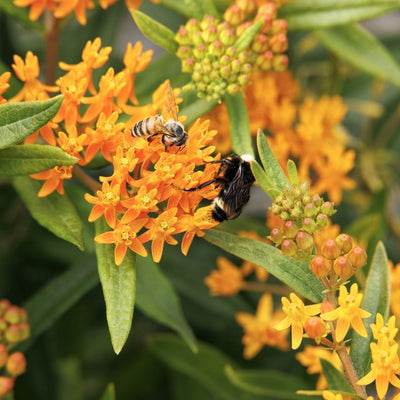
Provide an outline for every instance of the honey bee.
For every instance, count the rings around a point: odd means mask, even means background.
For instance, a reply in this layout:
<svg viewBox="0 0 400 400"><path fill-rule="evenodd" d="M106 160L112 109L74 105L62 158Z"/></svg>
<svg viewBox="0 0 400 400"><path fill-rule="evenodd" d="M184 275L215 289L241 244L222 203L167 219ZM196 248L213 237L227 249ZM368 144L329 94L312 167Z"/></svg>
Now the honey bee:
<svg viewBox="0 0 400 400"><path fill-rule="evenodd" d="M188 139L188 135L182 123L178 122L177 107L175 97L169 83L168 85L162 111L162 112L168 119L165 123L162 114L153 115L138 122L133 126L131 133L135 137L146 137L150 140L157 135L162 135L162 142L164 145L166 151L168 147L175 146L181 147L185 145Z"/></svg>
<svg viewBox="0 0 400 400"><path fill-rule="evenodd" d="M218 196L213 200L211 216L215 221L220 222L237 218L241 213L243 208L250 198L250 190L255 178L251 170L250 163L254 158L250 155L244 155L240 156L234 156L211 162L214 163L220 163L221 165L215 178L203 183L195 188L185 190L192 191L201 189L211 184L215 183L221 186Z"/></svg>

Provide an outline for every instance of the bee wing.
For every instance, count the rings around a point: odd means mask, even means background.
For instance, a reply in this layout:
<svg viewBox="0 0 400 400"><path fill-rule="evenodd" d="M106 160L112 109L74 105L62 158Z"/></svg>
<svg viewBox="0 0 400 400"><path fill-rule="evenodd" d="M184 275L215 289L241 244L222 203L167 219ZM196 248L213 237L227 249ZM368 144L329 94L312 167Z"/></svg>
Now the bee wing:
<svg viewBox="0 0 400 400"><path fill-rule="evenodd" d="M173 91L169 83L168 84L166 94L162 110L162 113L166 121L170 120L168 119L178 120L177 108L176 101Z"/></svg>

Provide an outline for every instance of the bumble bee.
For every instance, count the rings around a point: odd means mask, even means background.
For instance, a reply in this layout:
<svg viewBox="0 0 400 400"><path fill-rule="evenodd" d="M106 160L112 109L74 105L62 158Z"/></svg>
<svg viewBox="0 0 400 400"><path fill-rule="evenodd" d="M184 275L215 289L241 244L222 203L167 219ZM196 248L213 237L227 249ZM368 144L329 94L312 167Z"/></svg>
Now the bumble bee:
<svg viewBox="0 0 400 400"><path fill-rule="evenodd" d="M213 200L211 216L215 221L220 222L237 218L241 213L244 206L249 200L250 196L250 189L255 180L249 163L255 159L250 155L243 155L241 156L234 156L211 162L214 163L220 163L221 165L217 173L216 177L200 185L196 188L186 189L188 191L192 191L201 189L213 183L219 184L221 188L217 197Z"/></svg>
<svg viewBox="0 0 400 400"><path fill-rule="evenodd" d="M162 141L166 151L167 148L175 145L180 147L185 145L188 138L187 132L185 130L183 124L178 121L176 101L171 86L168 84L166 95L163 106L162 112L168 119L165 123L163 116L159 114L146 118L136 123L133 127L131 132L134 137L146 137L150 140L157 135L162 135Z"/></svg>

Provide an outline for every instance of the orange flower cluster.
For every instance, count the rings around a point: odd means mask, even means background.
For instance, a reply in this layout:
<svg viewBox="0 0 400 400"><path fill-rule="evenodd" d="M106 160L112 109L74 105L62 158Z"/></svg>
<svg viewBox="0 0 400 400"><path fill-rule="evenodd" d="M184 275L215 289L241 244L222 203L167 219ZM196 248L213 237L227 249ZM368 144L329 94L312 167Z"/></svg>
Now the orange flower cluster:
<svg viewBox="0 0 400 400"><path fill-rule="evenodd" d="M165 82L154 92L151 104L140 106L134 92L135 74L145 68L151 59L152 51L142 52L142 43L128 44L123 61L126 67L117 73L110 67L96 85L92 78L93 71L103 66L107 61L112 47L101 47L101 40L98 38L87 43L82 53L82 61L74 65L61 62L59 67L67 72L57 80L55 86L45 86L39 80L39 66L37 57L28 51L25 60L15 55L13 68L19 79L24 82L23 88L11 101L46 99L49 93L59 91L65 96L57 115L38 132L26 139L26 143L34 143L39 136L51 145L58 146L69 154L76 157L80 166L85 166L95 158L102 158L113 166L112 176L100 177L101 184L94 181L90 185L96 192L95 196L87 194L85 199L94 206L88 220L92 222L103 216L112 230L96 237L98 243L115 243L115 260L117 265L121 264L128 248L144 257L148 253L142 244L152 240L152 254L155 261L160 261L164 243L177 244L174 234L184 233L182 241L182 252L186 254L195 235L203 236L202 230L215 226L216 222L210 219L210 206L197 208L203 198L213 198L218 194L216 186L210 185L200 191L186 191L214 178L219 164L211 163L215 146L209 146L216 132L208 130L209 121L196 121L188 131L189 139L186 146L165 148L161 141L161 135L149 141L144 137L132 137L130 129L134 124L163 110L169 82ZM40 198L53 192L64 193L64 180L73 178L73 170L82 175L78 167L68 166L59 166L30 176L45 182L39 193ZM9 76L2 74L0 90L6 89ZM128 118L125 123L119 122L122 113L124 119Z"/></svg>
<svg viewBox="0 0 400 400"><path fill-rule="evenodd" d="M299 88L289 72L276 73L272 72L259 72L251 75L249 80L257 83L244 88L245 102L249 116L251 132L255 135L258 129L267 129L270 133L269 142L274 153L283 168L286 168L287 158L296 159L301 180L305 180L315 176L311 185L312 191L320 194L327 193L330 200L337 204L341 201L343 190L348 190L355 187L355 181L351 179L347 175L354 165L355 151L346 149L347 138L339 126L346 113L346 107L343 103L342 98L338 96L331 97L325 96L318 100L306 98L302 104L298 104L298 96ZM219 133L217 148L221 153L226 154L231 151L228 114L224 105L219 105L207 116L213 121L212 128L217 129Z"/></svg>

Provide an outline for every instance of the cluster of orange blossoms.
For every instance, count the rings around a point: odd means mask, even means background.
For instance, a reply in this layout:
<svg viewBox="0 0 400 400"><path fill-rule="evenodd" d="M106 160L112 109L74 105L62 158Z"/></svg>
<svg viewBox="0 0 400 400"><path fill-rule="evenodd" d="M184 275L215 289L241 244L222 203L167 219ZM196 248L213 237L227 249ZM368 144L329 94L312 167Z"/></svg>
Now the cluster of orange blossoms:
<svg viewBox="0 0 400 400"><path fill-rule="evenodd" d="M134 138L129 129L138 121L161 112L170 82L165 82L154 92L151 104L139 106L134 92L135 74L144 69L151 59L152 51L143 52L140 41L133 46L128 44L123 61L126 67L117 73L110 67L96 85L92 78L93 70L102 67L108 59L112 47L101 48L101 42L98 38L87 43L82 54L82 61L76 65L58 64L66 73L57 80L55 86L45 86L38 80L39 66L37 57L28 51L25 60L15 55L13 68L17 76L24 84L20 92L8 101L39 100L48 98L50 92L61 92L64 96L61 108L53 119L38 132L26 139L26 143L34 143L39 136L49 144L58 146L67 153L77 158L79 166L84 166L97 157L101 157L113 166L112 176L100 177L101 184L93 180L91 184L96 196L86 194L85 199L94 206L88 220L92 222L103 216L112 230L97 236L95 240L100 243L115 243L115 263L121 265L128 248L144 257L148 254L142 243L152 241L152 254L155 261L160 261L165 241L170 244L178 244L174 235L184 233L182 241L182 252L186 254L195 235L203 235L202 230L215 226L216 222L210 219L210 206L197 208L203 198L214 198L217 194L217 188L210 186L200 191L185 191L213 178L219 166L208 162L216 160L212 155L216 146L210 146L216 131L208 131L209 122L196 121L188 130L189 140L184 148L171 147L164 149L160 135L149 142L146 138ZM30 176L35 179L45 180L38 196L46 196L53 192L64 193L64 181L72 178L73 171L80 171L78 166L60 166ZM3 74L0 81L6 91L9 75ZM129 118L125 123L117 122L123 112ZM82 104L86 106L85 111L81 111Z"/></svg>
<svg viewBox="0 0 400 400"><path fill-rule="evenodd" d="M5 370L0 377L0 397L5 396L13 390L16 377L25 372L26 368L26 360L24 354L20 352L14 352L9 355L8 347L16 344L28 338L30 334L30 327L27 321L27 314L26 310L12 304L6 299L0 299L0 368Z"/></svg>
<svg viewBox="0 0 400 400"><path fill-rule="evenodd" d="M355 187L355 181L347 176L354 166L355 152L350 149L346 149L347 136L339 125L345 116L347 109L340 96L324 96L318 100L306 97L303 103L299 104L299 89L290 72L255 72L250 75L250 82L255 83L244 87L244 98L249 117L251 134L256 135L258 129L266 129L270 134L268 139L272 149L282 168L286 168L288 158L295 160L298 167L300 180L306 181L313 177L311 184L311 191L318 194L327 193L330 200L337 204L341 202L343 190L349 190ZM224 154L228 154L231 148L229 133L229 120L226 106L222 104L215 108L207 117L212 121L211 128L218 129L217 150Z"/></svg>

